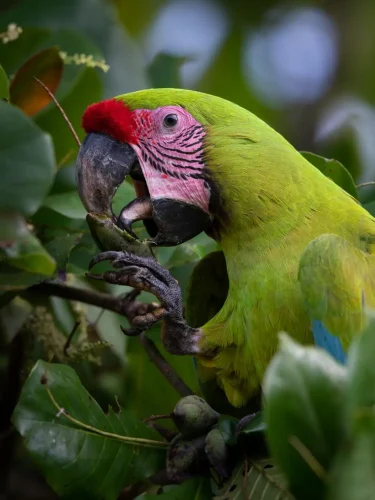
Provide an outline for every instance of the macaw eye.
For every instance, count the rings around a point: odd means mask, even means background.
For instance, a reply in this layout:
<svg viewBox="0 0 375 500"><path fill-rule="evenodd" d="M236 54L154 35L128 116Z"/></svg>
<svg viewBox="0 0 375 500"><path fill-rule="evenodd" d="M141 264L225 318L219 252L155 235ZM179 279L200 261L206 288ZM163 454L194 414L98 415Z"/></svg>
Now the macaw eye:
<svg viewBox="0 0 375 500"><path fill-rule="evenodd" d="M163 122L164 126L170 128L176 126L178 122L178 116L175 114L169 114L165 116Z"/></svg>

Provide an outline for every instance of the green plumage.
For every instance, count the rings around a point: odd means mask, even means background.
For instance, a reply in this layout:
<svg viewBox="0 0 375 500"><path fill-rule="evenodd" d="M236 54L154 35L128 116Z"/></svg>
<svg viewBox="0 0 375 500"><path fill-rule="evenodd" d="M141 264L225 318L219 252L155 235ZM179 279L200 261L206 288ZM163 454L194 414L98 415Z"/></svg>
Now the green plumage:
<svg viewBox="0 0 375 500"><path fill-rule="evenodd" d="M375 220L355 200L308 162L279 134L251 113L231 103L215 97L190 91L170 89L138 91L118 98L133 108L154 108L167 105L182 105L206 128L205 149L206 166L221 196L225 217L221 217L218 238L225 257L229 287L226 299L219 312L207 314L208 321L203 321L204 313L196 311L202 319L204 336L201 342L201 349L217 352L214 357L199 356L198 369L204 383L213 382L223 389L230 405L242 407L258 394L264 372L277 347L279 331L286 331L303 344L314 342L311 328L312 320L320 320L330 333L339 337L345 349L364 324L364 305L375 308ZM206 290L208 304L210 290ZM203 294L196 285L197 294ZM194 285L190 292L194 298ZM220 307L224 297L219 297Z"/></svg>

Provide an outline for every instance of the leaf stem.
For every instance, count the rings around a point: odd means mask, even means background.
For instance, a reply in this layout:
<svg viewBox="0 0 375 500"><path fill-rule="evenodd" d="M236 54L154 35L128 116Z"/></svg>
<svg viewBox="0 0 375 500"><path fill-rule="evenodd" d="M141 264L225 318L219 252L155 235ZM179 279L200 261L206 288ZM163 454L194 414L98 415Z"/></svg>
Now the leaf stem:
<svg viewBox="0 0 375 500"><path fill-rule="evenodd" d="M47 376L44 376L44 383L46 387L46 390L50 400L58 411L57 415L59 418L62 414L70 421L76 425L80 427L88 430L96 434L102 435L102 436L115 439L123 442L135 445L146 447L166 449L169 445L169 443L143 438L130 437L108 432L102 430L89 425L73 417L63 408L58 404L51 391L48 385L45 381Z"/></svg>
<svg viewBox="0 0 375 500"><path fill-rule="evenodd" d="M54 95L46 85L40 80L36 77L34 75L34 79L43 87L57 107L61 113L71 132L79 148L81 144L81 143L76 132L75 131L73 126L66 114Z"/></svg>
<svg viewBox="0 0 375 500"><path fill-rule="evenodd" d="M326 481L327 477L326 472L323 467L318 461L312 454L310 450L295 436L291 436L289 439L289 442L295 449L305 461L312 470L321 480Z"/></svg>
<svg viewBox="0 0 375 500"><path fill-rule="evenodd" d="M367 181L369 182L365 182L357 185L356 187L357 189L360 188L370 186L375 186L375 181Z"/></svg>

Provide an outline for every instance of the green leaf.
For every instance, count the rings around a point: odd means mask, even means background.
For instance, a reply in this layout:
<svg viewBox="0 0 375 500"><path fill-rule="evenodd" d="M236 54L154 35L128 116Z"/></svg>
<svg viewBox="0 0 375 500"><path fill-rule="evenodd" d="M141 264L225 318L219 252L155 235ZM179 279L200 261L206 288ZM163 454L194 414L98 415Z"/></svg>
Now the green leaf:
<svg viewBox="0 0 375 500"><path fill-rule="evenodd" d="M70 191L65 193L50 195L45 201L43 206L47 207L66 217L73 219L85 219L87 214L78 195L76 191Z"/></svg>
<svg viewBox="0 0 375 500"><path fill-rule="evenodd" d="M154 59L147 68L148 75L153 88L181 88L180 73L180 69L182 64L187 61L187 57L178 57L165 53L159 53Z"/></svg>
<svg viewBox="0 0 375 500"><path fill-rule="evenodd" d="M89 264L92 259L99 253L99 250L92 238L91 235L84 235L77 245L73 247L70 253L67 265L67 272L75 274L84 276L88 271Z"/></svg>
<svg viewBox="0 0 375 500"><path fill-rule="evenodd" d="M271 460L266 460L252 461L250 460L246 469L243 463L238 466L234 471L231 478L213 498L213 500L281 500L292 499L292 497L287 491L285 479L278 468L274 464Z"/></svg>
<svg viewBox="0 0 375 500"><path fill-rule="evenodd" d="M347 399L348 414L351 426L354 427L363 419L367 419L372 414L375 403L375 365L371 356L375 350L375 315L369 313L369 322L363 333L354 340L349 350L348 357L348 373L349 385Z"/></svg>
<svg viewBox="0 0 375 500"><path fill-rule="evenodd" d="M61 498L100 499L115 500L123 487L132 482L147 478L163 466L165 459L165 451L163 443L160 447L146 443L135 442L137 438L161 442L156 433L144 424L136 420L132 414L124 411L116 413L110 408L107 415L83 387L73 369L65 365L53 364L38 361L32 370L25 384L13 416L13 423L23 437L26 448L34 461L38 466L49 484ZM82 428L69 420L65 415L60 415L48 395L46 385L41 383L42 376L47 376L49 389L57 402L70 416L88 425L105 432L135 438L131 443Z"/></svg>
<svg viewBox="0 0 375 500"><path fill-rule="evenodd" d="M18 108L0 101L0 127L2 131L0 137L0 155L1 169L0 198L0 212L10 213L14 212L29 216L34 213L42 203L52 184L55 169L53 148L50 136L44 133L28 118Z"/></svg>
<svg viewBox="0 0 375 500"><path fill-rule="evenodd" d="M40 49L42 45L50 36L50 31L46 29L22 26L22 34L15 40L7 44L0 44L0 60L7 74L10 75L14 74L23 63ZM17 16L17 21L19 24L19 20ZM14 20L9 22L14 22Z"/></svg>
<svg viewBox="0 0 375 500"><path fill-rule="evenodd" d="M324 487L325 474L346 434L344 413L347 387L347 373L345 368L334 361L332 357L322 350L314 347L303 347L291 340L285 333L281 335L281 349L272 360L266 373L263 388L266 403L264 409L267 428L267 439L272 455L285 474L292 492L299 498L310 499L321 498Z"/></svg>
<svg viewBox="0 0 375 500"><path fill-rule="evenodd" d="M178 268L192 263L196 263L211 252L217 249L217 243L211 238L204 234L200 234L187 242L174 248L172 253L164 264L169 269Z"/></svg>
<svg viewBox="0 0 375 500"><path fill-rule="evenodd" d="M44 83L53 94L55 93L62 77L63 67L63 62L60 56L58 48L50 48L41 51L34 55L25 62L17 72L11 82L10 87L10 98L11 102L20 108L29 116L33 116L46 106L51 102L51 98L44 88L33 78L35 77Z"/></svg>
<svg viewBox="0 0 375 500"><path fill-rule="evenodd" d="M80 239L80 235L74 234L65 234L67 235L57 237L45 244L45 248L49 253L56 261L56 266L58 270L65 270L71 251L75 246Z"/></svg>
<svg viewBox="0 0 375 500"><path fill-rule="evenodd" d="M301 152L301 155L319 170L326 176L332 180L343 189L355 198L358 199L358 195L356 187L353 179L351 175L347 169L338 161L333 159L328 159L318 155L312 153L306 152Z"/></svg>
<svg viewBox="0 0 375 500"><path fill-rule="evenodd" d="M29 273L16 268L10 265L6 262L0 262L0 291L8 291L21 290L39 282L46 278L46 275L39 274Z"/></svg>
<svg viewBox="0 0 375 500"><path fill-rule="evenodd" d="M5 260L13 266L28 272L42 274L48 276L54 273L56 265L55 261L41 245L38 239L31 233L22 217L15 215L0 215L0 259Z"/></svg>
<svg viewBox="0 0 375 500"><path fill-rule="evenodd" d="M175 486L167 486L160 488L157 494L147 494L137 497L138 500L212 500L212 494L209 479L205 478L197 478L186 481L182 484Z"/></svg>
<svg viewBox="0 0 375 500"><path fill-rule="evenodd" d="M0 330L2 333L2 342L10 343L17 334L33 309L29 302L19 297L15 297L12 301L0 309Z"/></svg>
<svg viewBox="0 0 375 500"><path fill-rule="evenodd" d="M0 100L9 100L9 85L8 78L2 66L0 64Z"/></svg>
<svg viewBox="0 0 375 500"><path fill-rule="evenodd" d="M374 463L375 457L375 427L373 421L372 425L364 429L357 435L355 439L345 445L338 454L333 465L329 478L327 493L324 498L328 500L372 500L375 489Z"/></svg>

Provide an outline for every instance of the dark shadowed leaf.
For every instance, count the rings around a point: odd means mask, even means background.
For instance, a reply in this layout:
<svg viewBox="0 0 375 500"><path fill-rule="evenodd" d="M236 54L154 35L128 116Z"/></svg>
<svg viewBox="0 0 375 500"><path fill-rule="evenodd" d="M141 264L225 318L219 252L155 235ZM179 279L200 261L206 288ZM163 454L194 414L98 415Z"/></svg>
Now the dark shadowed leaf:
<svg viewBox="0 0 375 500"><path fill-rule="evenodd" d="M343 189L351 195L357 199L358 195L356 187L353 179L351 175L347 169L338 161L333 159L328 159L318 155L312 153L306 152L301 152L302 156L305 158L325 175L331 179Z"/></svg>
<svg viewBox="0 0 375 500"><path fill-rule="evenodd" d="M0 44L0 61L6 72L9 75L15 74L18 69L22 66L25 61L42 48L42 44L50 37L50 31L42 28L28 27L22 26L23 31L21 36L17 39L7 44Z"/></svg>
<svg viewBox="0 0 375 500"><path fill-rule="evenodd" d="M347 385L347 373L345 368L337 363L323 350L313 347L303 347L290 339L287 335L283 333L280 350L272 360L266 373L263 388L266 403L264 409L267 428L266 434L271 453L286 476L291 490L298 498L311 499L321 498L324 487L324 478L334 456L345 437L345 424L344 413Z"/></svg>
<svg viewBox="0 0 375 500"><path fill-rule="evenodd" d="M181 88L180 73L180 69L182 64L187 61L187 58L173 56L166 53L159 53L154 59L147 68L148 75L153 88Z"/></svg>
<svg viewBox="0 0 375 500"><path fill-rule="evenodd" d="M12 301L0 309L0 330L2 333L2 340L6 343L10 343L19 331L29 315L32 310L31 304L25 300L19 297L15 297Z"/></svg>
<svg viewBox="0 0 375 500"><path fill-rule="evenodd" d="M11 265L27 272L41 274L48 276L54 272L56 265L54 260L42 246L39 241L30 231L24 219L17 215L10 215L8 216L0 214L0 259L5 260Z"/></svg>
<svg viewBox="0 0 375 500"><path fill-rule="evenodd" d="M51 102L51 98L46 91L34 78L35 77L42 81L54 95L58 87L62 76L63 68L63 62L60 56L58 48L49 48L39 52L26 61L17 72L11 82L10 87L10 98L11 102L21 108L27 115L32 116L36 114Z"/></svg>
<svg viewBox="0 0 375 500"><path fill-rule="evenodd" d="M55 169L53 147L50 136L40 130L20 109L0 101L0 127L1 131L0 142L1 179L0 188L0 212L11 213L20 213L24 215L32 215L42 203L52 184Z"/></svg>
<svg viewBox="0 0 375 500"><path fill-rule="evenodd" d="M46 249L49 253L55 260L57 269L60 270L65 269L69 258L70 252L80 239L80 235L68 233L62 236L57 237L53 239L44 245Z"/></svg>
<svg viewBox="0 0 375 500"><path fill-rule="evenodd" d="M375 216L375 201L372 201L372 202L365 204L364 207L372 216Z"/></svg>
<svg viewBox="0 0 375 500"><path fill-rule="evenodd" d="M163 444L156 446L149 443L125 442L115 438L101 435L94 431L86 430L71 422L63 415L58 416L56 408L47 394L46 385L41 384L41 378L44 374L48 379L48 385L56 401L73 417L95 428L109 433L161 442L159 436L128 412L115 413L111 408L106 415L81 384L75 372L71 367L38 361L32 370L25 384L18 404L13 415L13 423L24 439L26 448L50 485L62 498L98 499L115 500L123 487L131 482L147 478L163 466L165 459L165 448Z"/></svg>
<svg viewBox="0 0 375 500"><path fill-rule="evenodd" d="M0 64L0 100L9 100L9 85L8 78L2 66Z"/></svg>
<svg viewBox="0 0 375 500"><path fill-rule="evenodd" d="M248 461L246 466L243 462L234 471L231 478L214 497L214 500L282 500L292 499L292 496L287 491L285 479L279 470L271 460L261 460L257 461Z"/></svg>

